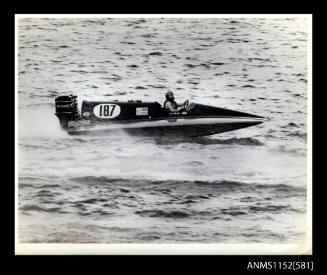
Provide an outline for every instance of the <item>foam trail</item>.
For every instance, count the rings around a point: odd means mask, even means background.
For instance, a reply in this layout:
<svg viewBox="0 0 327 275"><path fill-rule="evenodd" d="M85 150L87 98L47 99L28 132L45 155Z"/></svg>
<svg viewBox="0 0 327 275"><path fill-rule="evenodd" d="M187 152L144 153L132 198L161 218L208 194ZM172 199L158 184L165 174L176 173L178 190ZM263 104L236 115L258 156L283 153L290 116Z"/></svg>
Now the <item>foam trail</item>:
<svg viewBox="0 0 327 275"><path fill-rule="evenodd" d="M19 113L18 124L19 134L20 138L63 138L68 137L68 134L64 131L61 128L58 120L54 114L55 111L49 106L40 106L37 108L20 110Z"/></svg>

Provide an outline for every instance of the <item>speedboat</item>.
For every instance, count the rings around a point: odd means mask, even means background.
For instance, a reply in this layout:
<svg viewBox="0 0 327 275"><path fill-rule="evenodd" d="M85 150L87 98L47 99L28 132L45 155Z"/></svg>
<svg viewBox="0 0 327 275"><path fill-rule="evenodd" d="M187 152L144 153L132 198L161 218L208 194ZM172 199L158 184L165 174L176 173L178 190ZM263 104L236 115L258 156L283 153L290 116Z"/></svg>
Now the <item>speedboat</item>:
<svg viewBox="0 0 327 275"><path fill-rule="evenodd" d="M200 104L186 102L184 108L177 112L170 113L166 110L157 102L143 102L139 100L132 100L125 102L110 100L112 101L83 101L81 107L81 112L78 108L77 95L65 95L55 98L56 115L59 119L61 127L67 131L70 135L85 134L109 134L116 131L124 131L131 134L160 135L171 135L189 137L205 136L222 133L260 124L264 122L265 118L260 116L232 110Z"/></svg>

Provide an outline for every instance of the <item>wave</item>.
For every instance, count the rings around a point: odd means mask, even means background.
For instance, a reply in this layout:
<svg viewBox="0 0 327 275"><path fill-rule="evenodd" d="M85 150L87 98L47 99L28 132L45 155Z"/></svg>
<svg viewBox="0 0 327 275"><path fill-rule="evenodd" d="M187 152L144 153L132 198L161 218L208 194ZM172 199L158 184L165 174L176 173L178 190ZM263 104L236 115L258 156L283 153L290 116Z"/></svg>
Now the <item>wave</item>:
<svg viewBox="0 0 327 275"><path fill-rule="evenodd" d="M192 216L206 216L212 214L210 211L198 211L187 209L181 208L177 208L179 209L167 209L163 210L159 209L151 209L135 211L134 213L143 217L153 217L166 218L170 218L179 219L188 218Z"/></svg>
<svg viewBox="0 0 327 275"><path fill-rule="evenodd" d="M282 145L270 150L273 152L277 152L279 153L292 154L302 156L306 156L307 154L307 152L302 149L298 148L289 148L289 146L286 146Z"/></svg>
<svg viewBox="0 0 327 275"><path fill-rule="evenodd" d="M84 176L80 177L73 177L68 179L76 182L85 183L95 182L98 183L110 183L121 182L122 180L127 181L134 181L131 179L117 178L113 178L102 176L96 177L98 176Z"/></svg>
<svg viewBox="0 0 327 275"><path fill-rule="evenodd" d="M202 145L212 145L216 144L227 145L235 145L254 146L261 146L265 144L256 139L252 138L240 138L220 139L215 139L206 137L192 138L182 138L184 137L178 138L170 138L169 140L165 140L164 136L163 138L158 138L157 141L161 141L161 143L180 143L178 142L184 143L182 142L188 143L192 143Z"/></svg>
<svg viewBox="0 0 327 275"><path fill-rule="evenodd" d="M302 139L307 140L307 134L299 131L295 131L297 132L292 132L288 134L287 135L287 136L294 137L298 137Z"/></svg>
<svg viewBox="0 0 327 275"><path fill-rule="evenodd" d="M281 128L300 128L298 127L300 126L295 123L291 122L291 123L286 124L288 125L281 126Z"/></svg>
<svg viewBox="0 0 327 275"><path fill-rule="evenodd" d="M301 194L306 195L306 188L301 187L287 184L271 184L249 183L240 182L224 180L214 181L188 180L165 180L141 179L124 177L120 178L116 177L114 178L103 176L84 176L80 177L73 177L68 179L80 183L106 184L110 184L114 186L117 183L120 187L123 183L126 186L137 186L141 185L145 187L149 187L155 185L165 186L170 187L168 191L175 186L188 186L190 189L192 186L197 187L202 187L215 188L223 190L235 190L244 191L249 190L253 191L253 188L258 191L258 190L265 191L271 191L282 194L291 194L293 193L297 195ZM203 195L192 195L185 198L186 199L194 200L195 199L209 199L211 196ZM162 193L162 189L154 189L154 190ZM130 191L124 188L123 192L127 193Z"/></svg>
<svg viewBox="0 0 327 275"><path fill-rule="evenodd" d="M21 205L20 210L25 211L34 211L45 212L49 212L53 213L58 212L62 209L58 207L47 208L38 206L38 205L31 204L27 204L27 205L22 206Z"/></svg>
<svg viewBox="0 0 327 275"><path fill-rule="evenodd" d="M209 218L214 220L219 219L224 220L228 220L233 217L244 215L248 215L254 213L261 212L273 214L280 213L287 211L303 212L302 210L294 209L288 205L275 205L270 204L262 206L242 206L238 207L218 208L220 207L207 209L206 211L199 211L192 209L181 208L175 209L176 208L160 209L148 209L136 211L134 213L142 217L161 218L181 219L190 218L201 218L207 219Z"/></svg>
<svg viewBox="0 0 327 275"><path fill-rule="evenodd" d="M228 139L213 139L209 141L208 140L203 143L204 145L209 144L222 144L237 145L241 145L256 146L260 146L264 145L262 142L256 139L252 138L232 138Z"/></svg>
<svg viewBox="0 0 327 275"><path fill-rule="evenodd" d="M144 216L149 217L156 217L175 218L185 218L191 216L190 211L186 210L142 210L140 211L136 211L135 214L137 214L144 217Z"/></svg>
<svg viewBox="0 0 327 275"><path fill-rule="evenodd" d="M264 143L254 138L237 138L221 139L206 137L191 137L193 138L177 136L175 137L168 137L162 136L164 137L149 137L149 140L153 140L157 145L172 145L174 144L185 143L203 145L233 145L254 146L262 146L265 144Z"/></svg>

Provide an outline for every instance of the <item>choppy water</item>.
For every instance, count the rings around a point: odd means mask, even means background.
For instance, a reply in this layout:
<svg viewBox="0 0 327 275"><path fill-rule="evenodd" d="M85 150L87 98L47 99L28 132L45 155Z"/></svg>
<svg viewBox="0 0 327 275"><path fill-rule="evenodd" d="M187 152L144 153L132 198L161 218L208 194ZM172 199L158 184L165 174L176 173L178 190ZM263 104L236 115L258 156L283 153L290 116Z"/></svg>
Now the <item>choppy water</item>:
<svg viewBox="0 0 327 275"><path fill-rule="evenodd" d="M159 243L192 242L265 242L274 243L302 241L305 237L306 200L307 84L307 39L308 21L304 19L56 19L20 19L18 28L19 114L19 238L21 242L67 242L74 243L97 242L155 242ZM148 137L133 137L123 133L112 136L69 136L61 130L54 114L54 99L57 95L72 92L81 99L140 99L146 101L164 101L165 88L172 88L178 101L186 100L272 117L270 121L261 125L201 139L171 140Z"/></svg>

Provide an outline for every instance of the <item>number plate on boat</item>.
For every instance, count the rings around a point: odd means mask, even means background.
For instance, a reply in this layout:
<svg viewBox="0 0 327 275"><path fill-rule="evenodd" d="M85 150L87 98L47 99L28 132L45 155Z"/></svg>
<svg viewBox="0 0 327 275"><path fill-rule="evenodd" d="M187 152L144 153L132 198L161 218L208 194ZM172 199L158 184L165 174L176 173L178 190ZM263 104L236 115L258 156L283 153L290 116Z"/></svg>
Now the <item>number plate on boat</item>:
<svg viewBox="0 0 327 275"><path fill-rule="evenodd" d="M99 118L109 119L117 117L120 114L121 110L120 106L116 104L99 104L95 106L93 110L94 115Z"/></svg>

